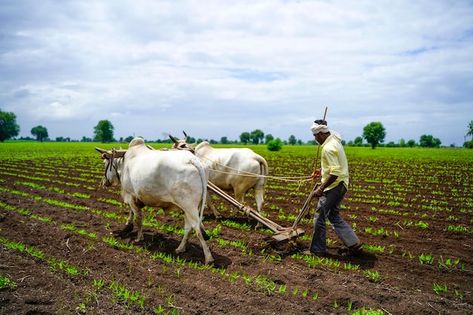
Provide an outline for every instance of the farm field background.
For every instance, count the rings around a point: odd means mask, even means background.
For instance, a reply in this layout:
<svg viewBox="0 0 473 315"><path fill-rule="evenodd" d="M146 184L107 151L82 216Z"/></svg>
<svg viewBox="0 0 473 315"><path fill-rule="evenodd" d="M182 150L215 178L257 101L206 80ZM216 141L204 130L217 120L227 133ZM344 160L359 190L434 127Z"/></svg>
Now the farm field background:
<svg viewBox="0 0 473 315"><path fill-rule="evenodd" d="M211 239L208 243L217 262L212 266L204 266L202 251L195 237L191 237L188 252L178 255L173 252L182 238L183 213L146 208L144 222L145 240L143 244L136 244L114 232L123 227L128 211L121 202L118 188L99 188L104 166L94 147L113 148L119 144L73 143L31 143L7 142L0 145L0 314L21 314L31 312L46 314L264 314L367 313L386 314L473 313L473 149L366 148L346 147L351 176L350 188L344 201L342 216L353 226L364 245L365 255L349 259L338 255L337 250L341 245L333 231L329 230L329 248L332 258L321 258L302 254L310 242L315 204L311 207L311 216L300 222L307 235L287 244L271 244L269 231L255 226L246 216L213 196L224 218L216 220L208 210L203 223ZM312 186L306 182L287 182L270 179L267 184L263 214L284 226L291 226ZM248 146L267 159L271 176L305 176L311 173L316 150L315 146L284 146L280 152L268 152L265 146ZM255 202L251 194L246 199L252 206ZM150 143L156 148L171 146Z"/></svg>

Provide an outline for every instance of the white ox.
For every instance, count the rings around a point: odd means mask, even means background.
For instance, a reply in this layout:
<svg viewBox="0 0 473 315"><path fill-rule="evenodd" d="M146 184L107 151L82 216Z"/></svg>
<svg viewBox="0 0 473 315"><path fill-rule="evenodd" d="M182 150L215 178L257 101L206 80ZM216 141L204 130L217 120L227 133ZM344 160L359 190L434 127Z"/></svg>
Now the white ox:
<svg viewBox="0 0 473 315"><path fill-rule="evenodd" d="M184 131L185 139L180 139L170 136L174 143L173 148L184 150L189 150L194 153L209 170L209 180L221 189L233 191L236 200L242 203L244 202L245 194L253 187L258 212L261 211L264 199L264 186L266 182L265 176L268 174L268 165L265 159L248 148L212 148L209 143L205 141L199 144L194 148L186 142L188 137ZM207 196L207 203L216 217L220 216L214 206L212 205L210 196Z"/></svg>
<svg viewBox="0 0 473 315"><path fill-rule="evenodd" d="M103 184L107 186L121 184L121 192L124 202L130 206L130 213L124 231L131 232L133 228L133 215L137 226L137 241L141 241L143 237L142 226L142 207L147 206L168 208L177 207L183 210L185 225L183 238L175 253L180 253L186 251L186 245L191 228L194 230L201 244L205 257L205 262L210 263L214 261L204 237L207 237L202 225L202 215L207 193L207 171L200 161L192 153L185 151L164 151L150 150L141 138L134 138L130 143L127 151L107 151L96 148L102 155L105 165Z"/></svg>

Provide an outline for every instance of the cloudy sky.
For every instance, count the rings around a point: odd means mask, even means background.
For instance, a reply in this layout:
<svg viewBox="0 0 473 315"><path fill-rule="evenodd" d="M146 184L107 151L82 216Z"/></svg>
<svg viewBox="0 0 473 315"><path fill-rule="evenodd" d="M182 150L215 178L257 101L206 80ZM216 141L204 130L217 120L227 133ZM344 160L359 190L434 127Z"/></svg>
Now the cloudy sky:
<svg viewBox="0 0 473 315"><path fill-rule="evenodd" d="M184 129L195 138L237 139L241 132L258 129L286 140L291 133L304 141L312 139L309 128L313 120L321 118L327 105L329 126L350 140L362 134L363 126L372 121L381 121L387 130L386 142L419 138L423 134L432 134L446 145L463 143L468 124L473 118L473 2L460 0L450 1L285 1L269 0L247 1L82 1L0 1L0 110L16 113L22 136L31 136L30 129L38 124L47 127L51 138L61 136L74 138L93 137L93 127L102 119L109 119L115 127L115 138L138 134L148 139L162 139L167 131L177 135Z"/></svg>

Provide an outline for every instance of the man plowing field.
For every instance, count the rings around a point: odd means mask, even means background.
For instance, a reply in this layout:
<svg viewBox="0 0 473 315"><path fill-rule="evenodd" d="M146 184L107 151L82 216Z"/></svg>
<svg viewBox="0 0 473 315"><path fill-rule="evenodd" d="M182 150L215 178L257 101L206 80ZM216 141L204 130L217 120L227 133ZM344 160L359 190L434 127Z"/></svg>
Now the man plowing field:
<svg viewBox="0 0 473 315"><path fill-rule="evenodd" d="M355 255L361 253L361 244L359 239L348 223L346 223L340 215L340 205L347 191L349 182L348 162L342 145L340 136L335 132L329 130L325 120L316 120L312 125L311 129L316 141L320 144L322 149L321 158L321 169L314 171L313 178L322 176L320 186L315 190L314 195L319 198L315 215L314 233L310 247L310 253L317 255L324 255L327 253L326 242L326 218L330 221L337 235L347 248L340 252L344 255Z"/></svg>

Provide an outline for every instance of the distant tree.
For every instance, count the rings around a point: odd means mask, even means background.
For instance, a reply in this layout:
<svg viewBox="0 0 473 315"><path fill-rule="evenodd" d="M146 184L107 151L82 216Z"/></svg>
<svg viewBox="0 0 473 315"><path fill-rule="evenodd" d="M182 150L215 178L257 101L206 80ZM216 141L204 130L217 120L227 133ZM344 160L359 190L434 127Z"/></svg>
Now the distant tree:
<svg viewBox="0 0 473 315"><path fill-rule="evenodd" d="M267 149L270 151L277 151L281 150L281 149L283 145L281 139L277 138L272 140L267 143Z"/></svg>
<svg viewBox="0 0 473 315"><path fill-rule="evenodd" d="M394 143L394 141L390 141L390 142L386 144L386 147L396 147L397 145L398 144Z"/></svg>
<svg viewBox="0 0 473 315"><path fill-rule="evenodd" d="M270 134L266 134L265 137L265 144L266 144L270 141L274 139L274 137Z"/></svg>
<svg viewBox="0 0 473 315"><path fill-rule="evenodd" d="M248 132L243 132L242 134L241 132L240 138L240 142L244 143L242 144L247 144L250 140L250 133Z"/></svg>
<svg viewBox="0 0 473 315"><path fill-rule="evenodd" d="M353 142L354 145L357 146L361 146L363 142L363 138L360 136L359 136L355 138Z"/></svg>
<svg viewBox="0 0 473 315"><path fill-rule="evenodd" d="M302 145L303 143L301 139L298 139L297 142L298 145ZM344 146L344 142L343 144L344 141L342 139L342 143Z"/></svg>
<svg viewBox="0 0 473 315"><path fill-rule="evenodd" d="M94 135L95 133L94 141L99 142L104 142L102 143L110 142L114 141L113 134L114 128L111 122L107 120L100 120L97 125L97 126L94 127Z"/></svg>
<svg viewBox="0 0 473 315"><path fill-rule="evenodd" d="M288 139L288 143L291 145L295 145L297 141L296 137L294 135L290 135Z"/></svg>
<svg viewBox="0 0 473 315"><path fill-rule="evenodd" d="M133 136L129 136L125 138L124 137L124 142L127 143L131 142L134 138Z"/></svg>
<svg viewBox="0 0 473 315"><path fill-rule="evenodd" d="M228 144L229 142L227 137L226 136L222 136L224 137L221 137L220 142L222 144Z"/></svg>
<svg viewBox="0 0 473 315"><path fill-rule="evenodd" d="M383 142L386 135L385 129L381 122L372 122L370 123L364 127L363 132L363 138L370 144L371 144L372 149L375 149L377 145L378 145Z"/></svg>
<svg viewBox="0 0 473 315"><path fill-rule="evenodd" d="M56 137L55 140L57 142L69 142L71 141L70 137L65 137L59 136L61 137Z"/></svg>
<svg viewBox="0 0 473 315"><path fill-rule="evenodd" d="M411 148L415 146L416 144L415 140L411 139L407 141L407 146Z"/></svg>
<svg viewBox="0 0 473 315"><path fill-rule="evenodd" d="M80 141L83 142L92 142L92 139L88 137L85 136L84 135Z"/></svg>
<svg viewBox="0 0 473 315"><path fill-rule="evenodd" d="M3 112L0 108L0 142L2 142L18 135L20 130L19 126L16 122L16 116L14 113L10 112Z"/></svg>
<svg viewBox="0 0 473 315"><path fill-rule="evenodd" d="M472 142L473 140L473 120L471 121L470 122L468 126L468 131L466 135L467 136L471 136L472 138Z"/></svg>
<svg viewBox="0 0 473 315"><path fill-rule="evenodd" d="M212 144L218 144L218 141L214 140L215 139L210 139L209 143Z"/></svg>
<svg viewBox="0 0 473 315"><path fill-rule="evenodd" d="M463 146L466 148L471 149L473 149L473 140L469 141L464 142Z"/></svg>
<svg viewBox="0 0 473 315"><path fill-rule="evenodd" d="M31 129L31 134L36 137L36 140L42 142L46 139L48 138L48 133L47 128L41 125L36 126Z"/></svg>
<svg viewBox="0 0 473 315"><path fill-rule="evenodd" d="M406 142L402 137L399 141L399 147L406 147Z"/></svg>
<svg viewBox="0 0 473 315"><path fill-rule="evenodd" d="M250 133L250 139L251 139L253 144L258 144L263 141L264 137L264 132L259 129L256 129Z"/></svg>
<svg viewBox="0 0 473 315"><path fill-rule="evenodd" d="M423 135L420 137L419 144L422 147L440 147L441 141L437 138L435 138L431 135Z"/></svg>
<svg viewBox="0 0 473 315"><path fill-rule="evenodd" d="M314 140L311 140L307 141L307 144L311 145L315 145L316 143L316 141Z"/></svg>
<svg viewBox="0 0 473 315"><path fill-rule="evenodd" d="M351 140L349 140L347 144L349 146L353 146L354 144L355 143Z"/></svg>
<svg viewBox="0 0 473 315"><path fill-rule="evenodd" d="M34 138L27 136L25 137L21 137L17 139L19 140L32 141L36 140Z"/></svg>

